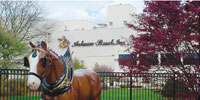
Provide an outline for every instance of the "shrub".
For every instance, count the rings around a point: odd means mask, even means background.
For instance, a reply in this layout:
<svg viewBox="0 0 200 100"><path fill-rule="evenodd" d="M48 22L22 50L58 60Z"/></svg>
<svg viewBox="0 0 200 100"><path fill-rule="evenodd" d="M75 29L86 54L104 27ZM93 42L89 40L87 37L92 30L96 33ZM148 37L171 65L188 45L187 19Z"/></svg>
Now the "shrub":
<svg viewBox="0 0 200 100"><path fill-rule="evenodd" d="M114 81L114 77L100 77L101 82L104 83L109 83L111 87L112 86L113 86L115 79Z"/></svg>
<svg viewBox="0 0 200 100"><path fill-rule="evenodd" d="M183 80L178 79L180 80L175 80L172 78L170 79L169 79L163 87L162 91L161 89L161 94L166 97L174 97L174 96L178 97L177 93L178 94L190 94L190 90L185 86ZM175 95L174 93L175 91Z"/></svg>
<svg viewBox="0 0 200 100"><path fill-rule="evenodd" d="M79 61L79 59L75 58L74 57L73 62L74 70L79 69L86 69L86 68L83 62Z"/></svg>
<svg viewBox="0 0 200 100"><path fill-rule="evenodd" d="M20 96L26 94L28 91L28 89L26 85L26 80L22 79L14 79L12 80L8 80L10 81L5 80L1 80L1 84L0 95L2 96L3 95L16 96Z"/></svg>
<svg viewBox="0 0 200 100"><path fill-rule="evenodd" d="M121 84L120 87L123 88L128 88L130 86Z"/></svg>
<svg viewBox="0 0 200 100"><path fill-rule="evenodd" d="M8 90L6 84L7 83L6 80L1 80L0 85L1 83L0 90L0 96L3 96L3 94L7 94L8 91L6 90Z"/></svg>
<svg viewBox="0 0 200 100"><path fill-rule="evenodd" d="M150 83L150 78L145 77L143 78L142 79L142 83Z"/></svg>
<svg viewBox="0 0 200 100"><path fill-rule="evenodd" d="M11 83L10 86L11 87L7 90L11 90L7 92L9 93L9 94L13 96L20 96L25 94L26 92L27 94L27 91L24 87L19 84L17 84Z"/></svg>
<svg viewBox="0 0 200 100"><path fill-rule="evenodd" d="M116 77L115 80L116 82L120 82L129 83L130 82L130 78L128 77Z"/></svg>
<svg viewBox="0 0 200 100"><path fill-rule="evenodd" d="M107 84L105 83L101 83L101 86L102 90L107 90L108 88Z"/></svg>
<svg viewBox="0 0 200 100"><path fill-rule="evenodd" d="M96 72L113 72L115 70L109 66L105 65L98 66L100 65L95 64L95 66L93 70Z"/></svg>
<svg viewBox="0 0 200 100"><path fill-rule="evenodd" d="M132 85L132 88L142 88L142 86L138 86Z"/></svg>

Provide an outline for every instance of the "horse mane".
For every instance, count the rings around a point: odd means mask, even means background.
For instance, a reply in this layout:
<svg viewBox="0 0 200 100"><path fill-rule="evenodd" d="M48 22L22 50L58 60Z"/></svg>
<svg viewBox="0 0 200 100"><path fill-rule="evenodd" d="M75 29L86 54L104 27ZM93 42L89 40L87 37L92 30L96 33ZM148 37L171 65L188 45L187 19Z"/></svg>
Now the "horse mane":
<svg viewBox="0 0 200 100"><path fill-rule="evenodd" d="M56 57L60 58L60 57L56 52L49 48L46 50L51 52L49 53L53 53Z"/></svg>

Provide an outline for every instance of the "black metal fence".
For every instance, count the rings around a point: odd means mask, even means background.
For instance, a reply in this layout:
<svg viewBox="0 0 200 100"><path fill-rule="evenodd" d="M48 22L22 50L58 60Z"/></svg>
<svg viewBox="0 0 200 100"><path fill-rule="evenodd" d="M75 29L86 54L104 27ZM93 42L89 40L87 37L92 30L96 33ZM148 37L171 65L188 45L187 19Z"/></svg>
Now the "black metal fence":
<svg viewBox="0 0 200 100"><path fill-rule="evenodd" d="M0 69L0 100L40 100L41 96L40 98L40 92L36 91L31 91L27 86L28 70L14 69Z"/></svg>
<svg viewBox="0 0 200 100"><path fill-rule="evenodd" d="M177 77L177 75L176 74L166 73L157 73L133 74L129 75L128 73L104 72L100 72L102 73L98 73L101 79L102 85L102 89L101 100L196 100L194 99L199 100L198 97L198 82L195 83L197 84L191 84L193 85L189 88L184 85L186 85L182 77ZM199 77L199 75L195 74L195 77Z"/></svg>
<svg viewBox="0 0 200 100"><path fill-rule="evenodd" d="M192 92L192 88L185 87L185 85L181 78L177 78L175 74L165 73L154 73L138 74L134 74L130 75L126 73L112 72L100 72L97 74L99 74L101 81L102 87L101 100L193 100L198 98L198 93L196 92ZM41 96L41 91L30 91L27 86L27 84L28 70L10 69L0 69L0 100L39 100L41 99L40 94ZM193 84L193 91L198 91L198 84ZM199 77L199 75L195 75L195 77Z"/></svg>

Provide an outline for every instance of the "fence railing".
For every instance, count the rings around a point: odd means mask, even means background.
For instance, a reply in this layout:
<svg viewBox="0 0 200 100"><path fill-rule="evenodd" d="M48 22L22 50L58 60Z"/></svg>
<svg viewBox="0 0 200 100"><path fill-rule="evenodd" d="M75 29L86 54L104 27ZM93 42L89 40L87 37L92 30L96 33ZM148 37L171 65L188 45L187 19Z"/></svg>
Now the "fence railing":
<svg viewBox="0 0 200 100"><path fill-rule="evenodd" d="M102 73L98 73L101 79L103 92L102 93L101 100L178 100L194 100L198 98L198 84L192 84L191 88L185 87L185 83L183 78L179 77L178 78L176 74L168 73L157 73L133 74L129 75L128 73L104 72L100 72ZM195 77L199 77L199 75L195 75Z"/></svg>
<svg viewBox="0 0 200 100"><path fill-rule="evenodd" d="M183 81L183 78L179 77L178 78L176 74L166 73L155 73L135 74L131 74L120 72L98 72L99 77L100 76L102 88L101 96L101 100L175 100L179 99L182 100L182 98L189 100L193 100L198 98L198 84L192 84L191 88L186 87ZM0 69L0 100L40 100L41 91L33 91L29 90L27 86L28 70L14 69ZM195 75L195 77L199 77L200 75Z"/></svg>
<svg viewBox="0 0 200 100"><path fill-rule="evenodd" d="M36 91L31 91L27 86L28 70L16 69L0 69L0 100L40 100L41 96L40 98L40 92Z"/></svg>

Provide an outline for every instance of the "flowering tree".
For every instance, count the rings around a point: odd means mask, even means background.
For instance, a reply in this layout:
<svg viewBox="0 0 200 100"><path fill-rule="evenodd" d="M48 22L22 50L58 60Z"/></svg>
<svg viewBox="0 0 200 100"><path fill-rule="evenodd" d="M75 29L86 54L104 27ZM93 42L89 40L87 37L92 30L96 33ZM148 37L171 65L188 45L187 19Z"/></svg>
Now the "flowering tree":
<svg viewBox="0 0 200 100"><path fill-rule="evenodd" d="M199 54L200 46L199 47L200 39L200 2L198 1L189 2L171 1L164 1L160 2L156 1L145 1L146 8L143 10L143 14L137 15L138 20L138 24L128 24L128 27L138 31L140 33L136 36L132 35L130 45L128 45L128 49L130 52L129 56L133 56L135 59L119 59L120 64L122 69L127 70L131 72L149 72L153 71L160 72L161 68L165 72L174 73L183 79L186 86L190 88L193 93L197 91L195 84L198 82L196 77L193 75L200 72Z"/></svg>

